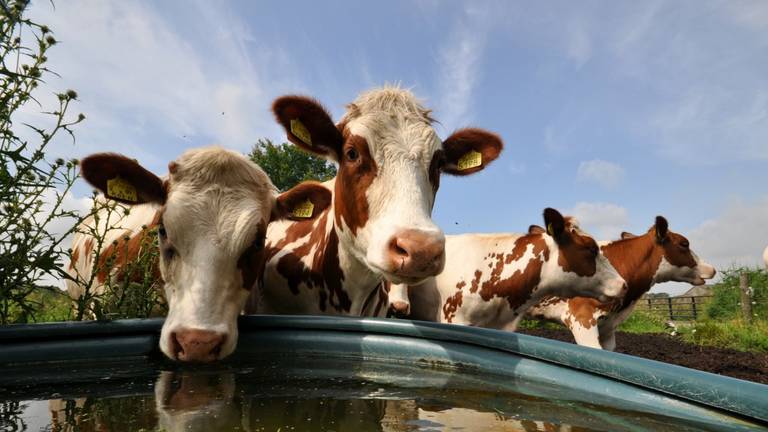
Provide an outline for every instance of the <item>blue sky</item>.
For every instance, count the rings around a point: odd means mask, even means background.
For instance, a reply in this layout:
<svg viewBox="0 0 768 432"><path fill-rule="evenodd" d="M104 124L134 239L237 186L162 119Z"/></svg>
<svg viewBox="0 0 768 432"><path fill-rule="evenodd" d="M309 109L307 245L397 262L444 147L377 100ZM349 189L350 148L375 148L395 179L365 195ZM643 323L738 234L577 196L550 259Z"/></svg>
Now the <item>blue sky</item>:
<svg viewBox="0 0 768 432"><path fill-rule="evenodd" d="M77 145L61 139L52 152L77 158L96 151L119 151L137 158L158 174L165 173L167 163L187 148L215 143L246 152L258 138L284 139L269 111L271 100L285 93L304 93L320 99L337 118L360 91L386 83L398 83L413 90L434 112L443 138L458 127L478 126L500 133L507 147L502 157L479 176L442 181L434 216L447 233L482 231L521 231L540 221L542 208L551 206L579 217L586 229L602 239L616 238L621 230L645 231L658 213L668 217L672 229L690 237L693 249L720 268L735 264L756 264L768 240L768 54L768 3L762 1L528 2L456 1L328 2L106 1L66 0L52 8L48 0L37 0L30 9L31 16L50 26L61 43L50 52L50 67L62 76L48 81L50 90L76 89L81 99L75 108L88 118L77 130ZM88 188L82 185L71 200L81 206ZM683 287L664 284L660 290L680 291Z"/></svg>

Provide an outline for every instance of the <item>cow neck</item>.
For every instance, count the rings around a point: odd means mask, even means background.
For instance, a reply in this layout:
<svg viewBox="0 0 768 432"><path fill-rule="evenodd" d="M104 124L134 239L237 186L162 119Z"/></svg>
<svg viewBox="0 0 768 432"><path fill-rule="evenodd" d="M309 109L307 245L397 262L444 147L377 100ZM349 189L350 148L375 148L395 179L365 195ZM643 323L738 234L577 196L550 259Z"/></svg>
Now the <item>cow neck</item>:
<svg viewBox="0 0 768 432"><path fill-rule="evenodd" d="M663 255L662 249L657 246L653 233L649 233L644 235L612 242L602 248L603 253L618 272L627 282L628 290L622 301L621 309L628 307L649 290L656 283L655 276L659 268Z"/></svg>

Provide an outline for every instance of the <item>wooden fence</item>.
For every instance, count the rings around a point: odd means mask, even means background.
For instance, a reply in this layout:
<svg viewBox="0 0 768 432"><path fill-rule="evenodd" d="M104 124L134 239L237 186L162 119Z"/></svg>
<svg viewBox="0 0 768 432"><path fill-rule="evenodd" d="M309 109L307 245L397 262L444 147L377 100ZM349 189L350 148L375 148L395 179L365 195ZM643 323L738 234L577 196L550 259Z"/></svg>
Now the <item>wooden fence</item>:
<svg viewBox="0 0 768 432"><path fill-rule="evenodd" d="M689 296L667 297L642 297L637 303L635 309L636 310L652 313L662 316L665 320L678 321L694 321L703 316L706 305L711 300L713 296Z"/></svg>

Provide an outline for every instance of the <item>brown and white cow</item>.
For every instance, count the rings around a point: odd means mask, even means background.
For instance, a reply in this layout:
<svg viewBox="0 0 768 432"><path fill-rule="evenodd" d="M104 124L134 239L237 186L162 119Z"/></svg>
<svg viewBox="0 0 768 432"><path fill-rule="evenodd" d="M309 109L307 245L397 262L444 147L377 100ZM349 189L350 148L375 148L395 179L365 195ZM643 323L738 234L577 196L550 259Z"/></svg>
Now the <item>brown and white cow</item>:
<svg viewBox="0 0 768 432"><path fill-rule="evenodd" d="M140 166L135 160L113 153L94 154L82 160L81 175L109 198L130 206L130 214L122 221L119 229L109 229L103 213L85 220L81 231L95 230L106 235L106 250L94 252L94 237L83 234L75 235L70 272L72 276L87 280L95 266L102 264L107 256L114 256L115 264L112 270L106 272L102 266L96 268L96 281L90 292L101 293L108 278L123 278L122 269L138 256L141 247L155 247L142 226L156 227L159 239L158 266L169 311L161 332L160 348L169 358L184 361L210 361L226 357L234 350L238 338L237 319L259 275L258 269L248 265L262 256L267 226L271 221L297 218L291 211L309 200L315 210L300 216L304 220L311 220L330 204L331 193L317 183L303 183L280 195L262 169L240 154L217 147L188 150L169 166L169 175L164 180ZM82 295L85 288L68 280L68 292L76 298Z"/></svg>
<svg viewBox="0 0 768 432"><path fill-rule="evenodd" d="M338 163L338 172L335 178L323 184L333 193L333 204L314 221L289 221L272 224L267 231L266 263L259 298L255 299L250 309L263 313L326 314L380 316L386 313L386 296L382 289L384 279L399 283L417 283L442 271L444 264L444 233L432 222L431 215L441 173L463 176L480 171L497 157L502 149L502 142L497 135L478 129L461 129L442 142L434 129L430 114L409 91L389 87L363 93L349 106L337 126L319 102L300 96L283 96L274 102L273 110L279 123L286 129L288 139L300 147Z"/></svg>
<svg viewBox="0 0 768 432"><path fill-rule="evenodd" d="M547 297L529 311L529 316L559 321L571 330L576 341L580 345L611 350L615 349L615 333L617 328L631 313L638 299L656 283L671 281L686 282L695 285L703 285L706 279L714 278L716 271L712 265L702 262L690 248L689 241L683 236L669 230L667 219L658 215L654 225L643 235L637 236L627 233L622 233L622 239L605 243L601 248L602 252L627 282L628 290L624 296L611 302L604 302L591 298L577 297L568 299L559 297ZM535 231L542 228L531 227Z"/></svg>
<svg viewBox="0 0 768 432"><path fill-rule="evenodd" d="M568 297L577 295L597 297L605 300L621 295L627 285L604 256L600 254L597 243L588 235L567 221L558 211L547 207L544 212L546 232L525 234L468 234L446 237L446 268L441 274L416 287L407 287L411 307L410 318L493 328L514 331L527 309L545 297L555 295ZM390 288L390 296L397 296L402 302L404 285Z"/></svg>

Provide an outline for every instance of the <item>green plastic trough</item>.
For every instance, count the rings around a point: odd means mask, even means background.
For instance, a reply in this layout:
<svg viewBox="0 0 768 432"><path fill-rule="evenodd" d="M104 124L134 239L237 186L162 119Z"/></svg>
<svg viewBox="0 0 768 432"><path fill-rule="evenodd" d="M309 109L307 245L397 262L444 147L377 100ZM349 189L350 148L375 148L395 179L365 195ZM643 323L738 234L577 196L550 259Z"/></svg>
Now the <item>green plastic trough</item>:
<svg viewBox="0 0 768 432"><path fill-rule="evenodd" d="M370 382L395 385L401 388L433 388L438 391L451 385L451 381L480 388L500 388L537 398L638 413L651 418L674 419L695 430L763 430L768 424L768 386L621 354L597 350L531 336L493 330L404 320L302 316L246 316L240 318L238 350L224 364L247 364L249 359L286 357L285 368L292 368L293 373L316 374L319 379L330 378L329 374L358 374ZM164 362L156 347L162 319L106 321L6 326L0 330L0 399L49 399L52 386L64 386L55 395L66 396L68 387L74 397L83 392L109 395L126 389L112 389L100 378L99 365L118 359L127 366L122 368L118 378L142 375L145 361ZM631 419L623 426L606 417L601 427L634 430ZM67 387L70 372L79 375L77 386ZM579 408L595 416L604 411ZM78 363L88 363L88 368L77 369ZM334 370L329 364L345 365Z"/></svg>

